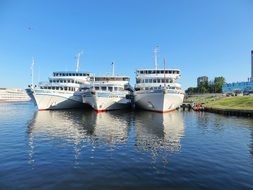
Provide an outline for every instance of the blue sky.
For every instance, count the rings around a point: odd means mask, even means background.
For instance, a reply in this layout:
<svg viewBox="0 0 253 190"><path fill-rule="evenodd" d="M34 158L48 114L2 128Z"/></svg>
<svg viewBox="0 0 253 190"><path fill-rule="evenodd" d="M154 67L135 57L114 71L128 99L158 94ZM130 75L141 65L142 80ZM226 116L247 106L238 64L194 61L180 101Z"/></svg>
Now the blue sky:
<svg viewBox="0 0 253 190"><path fill-rule="evenodd" d="M240 81L246 81L250 74L250 52L253 48L253 0L135 0L53 0L24 1L0 0L0 87L16 87L25 88L31 81L31 72L30 68L33 56L36 61L34 70L35 74L35 81L46 81L48 76L54 71L75 70L75 55L82 49L84 53L81 57L80 70L93 72L97 74L107 74L111 72L111 61L115 63L115 74L122 74L131 76L131 84L135 82L134 73L137 68L154 68L152 49L157 45L160 49L159 56L159 66L163 67L162 59L166 57L168 68L179 68L182 72L181 82L184 89L190 86L196 86L196 80L198 76L206 75L211 79L217 76L224 76L227 82Z"/></svg>

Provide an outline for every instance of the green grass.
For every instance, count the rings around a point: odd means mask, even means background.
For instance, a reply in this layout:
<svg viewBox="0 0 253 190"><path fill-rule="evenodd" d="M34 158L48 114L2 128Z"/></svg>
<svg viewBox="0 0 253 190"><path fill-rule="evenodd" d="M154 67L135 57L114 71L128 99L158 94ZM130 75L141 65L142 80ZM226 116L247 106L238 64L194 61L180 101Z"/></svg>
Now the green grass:
<svg viewBox="0 0 253 190"><path fill-rule="evenodd" d="M235 97L223 97L213 101L207 101L205 105L203 106L207 107L212 108L229 109L233 109L248 110L253 110L253 96L237 96Z"/></svg>
<svg viewBox="0 0 253 190"><path fill-rule="evenodd" d="M194 96L187 98L187 99L186 101L198 103L206 103L204 104L215 101L222 98L223 97L218 96L220 97L216 96Z"/></svg>

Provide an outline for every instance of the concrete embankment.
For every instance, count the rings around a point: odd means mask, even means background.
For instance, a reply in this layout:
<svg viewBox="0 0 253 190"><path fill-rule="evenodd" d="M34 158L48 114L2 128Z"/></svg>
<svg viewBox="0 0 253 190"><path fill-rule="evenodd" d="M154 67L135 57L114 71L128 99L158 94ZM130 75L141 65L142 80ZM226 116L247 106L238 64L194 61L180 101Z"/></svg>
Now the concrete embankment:
<svg viewBox="0 0 253 190"><path fill-rule="evenodd" d="M253 110L247 110L231 109L227 109L217 108L205 107L205 109L204 110L208 112L221 114L229 116L240 116L249 117L253 117Z"/></svg>

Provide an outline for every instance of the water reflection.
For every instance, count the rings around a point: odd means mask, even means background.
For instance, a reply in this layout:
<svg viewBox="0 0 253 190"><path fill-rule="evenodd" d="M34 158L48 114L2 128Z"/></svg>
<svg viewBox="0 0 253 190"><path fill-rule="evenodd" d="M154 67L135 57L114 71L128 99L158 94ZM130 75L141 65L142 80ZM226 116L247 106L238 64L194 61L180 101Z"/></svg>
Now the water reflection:
<svg viewBox="0 0 253 190"><path fill-rule="evenodd" d="M92 152L97 147L103 147L102 149L114 148L121 144L128 146L136 145L139 151L148 151L154 154L156 152L160 150L164 150L168 152L175 152L180 150L180 140L184 133L184 126L181 112L174 112L166 114L155 113L151 112L138 112L136 113L123 111L115 112L101 113L97 114L95 111L71 110L69 111L48 111L36 112L28 127L28 132L29 140L28 145L30 150L29 153L29 162L30 164L34 163L34 151L39 144L45 144L45 142L60 144L60 147L64 147L68 146L73 147L75 160L78 160L79 156L82 151L86 151L89 146ZM134 140L133 144L129 143L129 136L131 136L131 140Z"/></svg>
<svg viewBox="0 0 253 190"><path fill-rule="evenodd" d="M92 138L103 141L110 144L117 143L123 143L127 138L127 133L130 119L128 114L124 115L113 113L103 113L97 114L92 111L87 112L77 111L44 111L42 112L36 112L32 122L29 126L29 134L33 135L46 136L49 138L59 138L78 144L85 140Z"/></svg>
<svg viewBox="0 0 253 190"><path fill-rule="evenodd" d="M174 111L176 112L164 113L164 114L152 112L137 112L135 116L136 134L136 143L138 148L145 150L151 150L155 151L159 149L169 150L167 151L174 152L179 151L181 147L180 140L184 134L184 125L182 116L182 112Z"/></svg>

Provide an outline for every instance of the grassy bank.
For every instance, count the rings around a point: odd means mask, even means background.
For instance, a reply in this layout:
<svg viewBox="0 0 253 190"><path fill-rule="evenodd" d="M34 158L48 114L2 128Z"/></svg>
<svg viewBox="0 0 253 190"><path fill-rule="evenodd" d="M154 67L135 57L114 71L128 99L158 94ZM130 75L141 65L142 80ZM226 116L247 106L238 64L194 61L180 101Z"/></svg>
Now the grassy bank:
<svg viewBox="0 0 253 190"><path fill-rule="evenodd" d="M203 103L205 104L211 102L216 101L224 97L220 94L216 95L217 94L203 94L201 95L193 95L189 97L186 98L185 101L197 103Z"/></svg>
<svg viewBox="0 0 253 190"><path fill-rule="evenodd" d="M248 110L253 110L253 96L237 96L233 97L223 97L216 100L208 101L206 101L204 106L207 107L211 108L228 109Z"/></svg>

